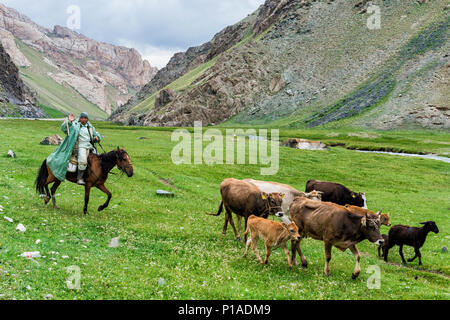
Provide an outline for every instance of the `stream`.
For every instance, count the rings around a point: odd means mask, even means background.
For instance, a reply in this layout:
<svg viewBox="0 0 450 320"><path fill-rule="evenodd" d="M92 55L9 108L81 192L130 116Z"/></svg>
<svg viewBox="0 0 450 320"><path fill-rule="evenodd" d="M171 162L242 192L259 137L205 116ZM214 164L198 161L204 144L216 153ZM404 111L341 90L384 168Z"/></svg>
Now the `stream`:
<svg viewBox="0 0 450 320"><path fill-rule="evenodd" d="M368 151L360 150L356 150L354 151L365 153L374 153L385 154L402 156L409 157L417 157L421 158L430 159L441 161L448 163L450 163L450 158L446 157L439 156L430 154L430 155L413 154L407 153L386 152L384 151Z"/></svg>

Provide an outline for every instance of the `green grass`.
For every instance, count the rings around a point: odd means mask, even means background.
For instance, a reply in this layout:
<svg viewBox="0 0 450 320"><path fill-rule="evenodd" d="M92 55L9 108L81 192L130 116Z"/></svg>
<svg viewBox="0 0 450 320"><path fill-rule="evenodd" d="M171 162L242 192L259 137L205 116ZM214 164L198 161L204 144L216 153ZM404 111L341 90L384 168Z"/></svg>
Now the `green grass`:
<svg viewBox="0 0 450 320"><path fill-rule="evenodd" d="M135 176L131 177L112 175L106 184L113 194L110 207L99 214L95 209L106 200L99 190L92 190L89 215L83 216L83 188L67 182L62 184L57 195L60 211L44 205L34 191L33 184L38 168L55 147L38 145L43 137L59 132L59 123L44 121L0 120L0 150L14 149L17 159L0 156L0 203L4 208L3 214L14 219L12 224L0 217L0 299L41 299L49 293L58 299L344 299L449 299L449 255L441 252L443 246L449 246L450 165L439 161L374 154L360 154L339 147L327 152L306 151L280 148L280 171L274 176L262 177L259 165L173 165L170 157L173 146L170 129L135 128L115 126L110 123L93 123L104 137L103 146L109 151L119 145L127 149L134 165ZM389 211L393 224L414 224L427 220L435 220L440 230L439 234L430 234L422 250L424 266L418 267L416 262L401 267L397 249L392 250L389 265L377 258L375 245L365 241L359 244L362 271L358 280L350 280L354 264L353 255L333 249L330 278L323 275L324 258L322 241L304 240L304 252L309 262L308 270L296 267L290 272L282 249L274 250L267 266L260 265L252 252L243 260L244 245L235 241L231 231L224 237L221 233L224 217L206 216L206 212L216 211L220 202L219 185L225 177L266 179L283 182L302 189L309 178L338 181L355 190L367 192L369 209ZM378 145L437 152L450 137L448 132L384 132ZM74 265L81 267L81 290L69 290L65 284L68 274L65 268ZM366 271L373 264L381 268L381 290L368 290L366 283L370 275ZM365 140L347 136L348 131L338 131L339 137L329 138L350 143L378 143L376 138ZM282 137L311 132L311 136L326 137L325 130L280 131ZM46 257L33 260L18 257L22 252L36 250ZM160 198L154 194L158 188L175 192L175 198ZM108 248L110 238L121 236L119 248ZM19 222L28 227L24 234L14 231ZM406 248L405 256L413 256L413 248ZM165 278L165 285L158 285L158 278ZM383 226L381 231L387 234L388 228Z"/></svg>
<svg viewBox="0 0 450 320"><path fill-rule="evenodd" d="M60 111L47 106L40 103L37 103L37 105L43 109L50 117L51 118L62 118L66 116L67 114Z"/></svg>

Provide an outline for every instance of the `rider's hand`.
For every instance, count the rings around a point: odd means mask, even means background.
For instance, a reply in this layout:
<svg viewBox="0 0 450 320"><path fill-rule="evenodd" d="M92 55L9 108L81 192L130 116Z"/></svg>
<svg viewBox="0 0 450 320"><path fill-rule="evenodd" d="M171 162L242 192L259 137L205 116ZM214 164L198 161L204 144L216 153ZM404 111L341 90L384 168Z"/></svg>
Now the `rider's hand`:
<svg viewBox="0 0 450 320"><path fill-rule="evenodd" d="M73 122L75 119L75 115L71 114L70 114L68 118L69 120L69 122Z"/></svg>
<svg viewBox="0 0 450 320"><path fill-rule="evenodd" d="M94 140L95 142L99 142L99 138L97 137L95 137Z"/></svg>

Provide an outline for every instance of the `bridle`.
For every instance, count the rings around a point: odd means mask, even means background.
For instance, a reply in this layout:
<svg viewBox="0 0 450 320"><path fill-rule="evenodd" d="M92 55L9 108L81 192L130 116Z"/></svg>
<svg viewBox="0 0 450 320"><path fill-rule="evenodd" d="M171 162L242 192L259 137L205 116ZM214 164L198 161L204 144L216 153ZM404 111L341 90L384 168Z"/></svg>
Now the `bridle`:
<svg viewBox="0 0 450 320"><path fill-rule="evenodd" d="M130 160L129 159L129 163L126 163L128 164L122 166L122 167L118 165L117 166L119 170L125 173L128 169L132 168L132 164ZM118 161L125 161L124 156L127 153L123 150L121 150L121 152L118 158Z"/></svg>
<svg viewBox="0 0 450 320"><path fill-rule="evenodd" d="M270 203L269 198L267 198L266 208L264 212L265 214L267 211L269 216L271 211L271 210L275 208L281 209L278 212L282 211L282 207L280 206L271 206Z"/></svg>

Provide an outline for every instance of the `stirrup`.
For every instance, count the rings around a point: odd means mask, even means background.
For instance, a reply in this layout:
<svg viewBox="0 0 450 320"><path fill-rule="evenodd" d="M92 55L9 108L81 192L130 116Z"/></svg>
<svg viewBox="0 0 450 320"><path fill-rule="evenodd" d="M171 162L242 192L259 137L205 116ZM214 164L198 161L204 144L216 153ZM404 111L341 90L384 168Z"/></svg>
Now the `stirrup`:
<svg viewBox="0 0 450 320"><path fill-rule="evenodd" d="M77 183L79 185L86 185L85 181L83 180L78 180Z"/></svg>

